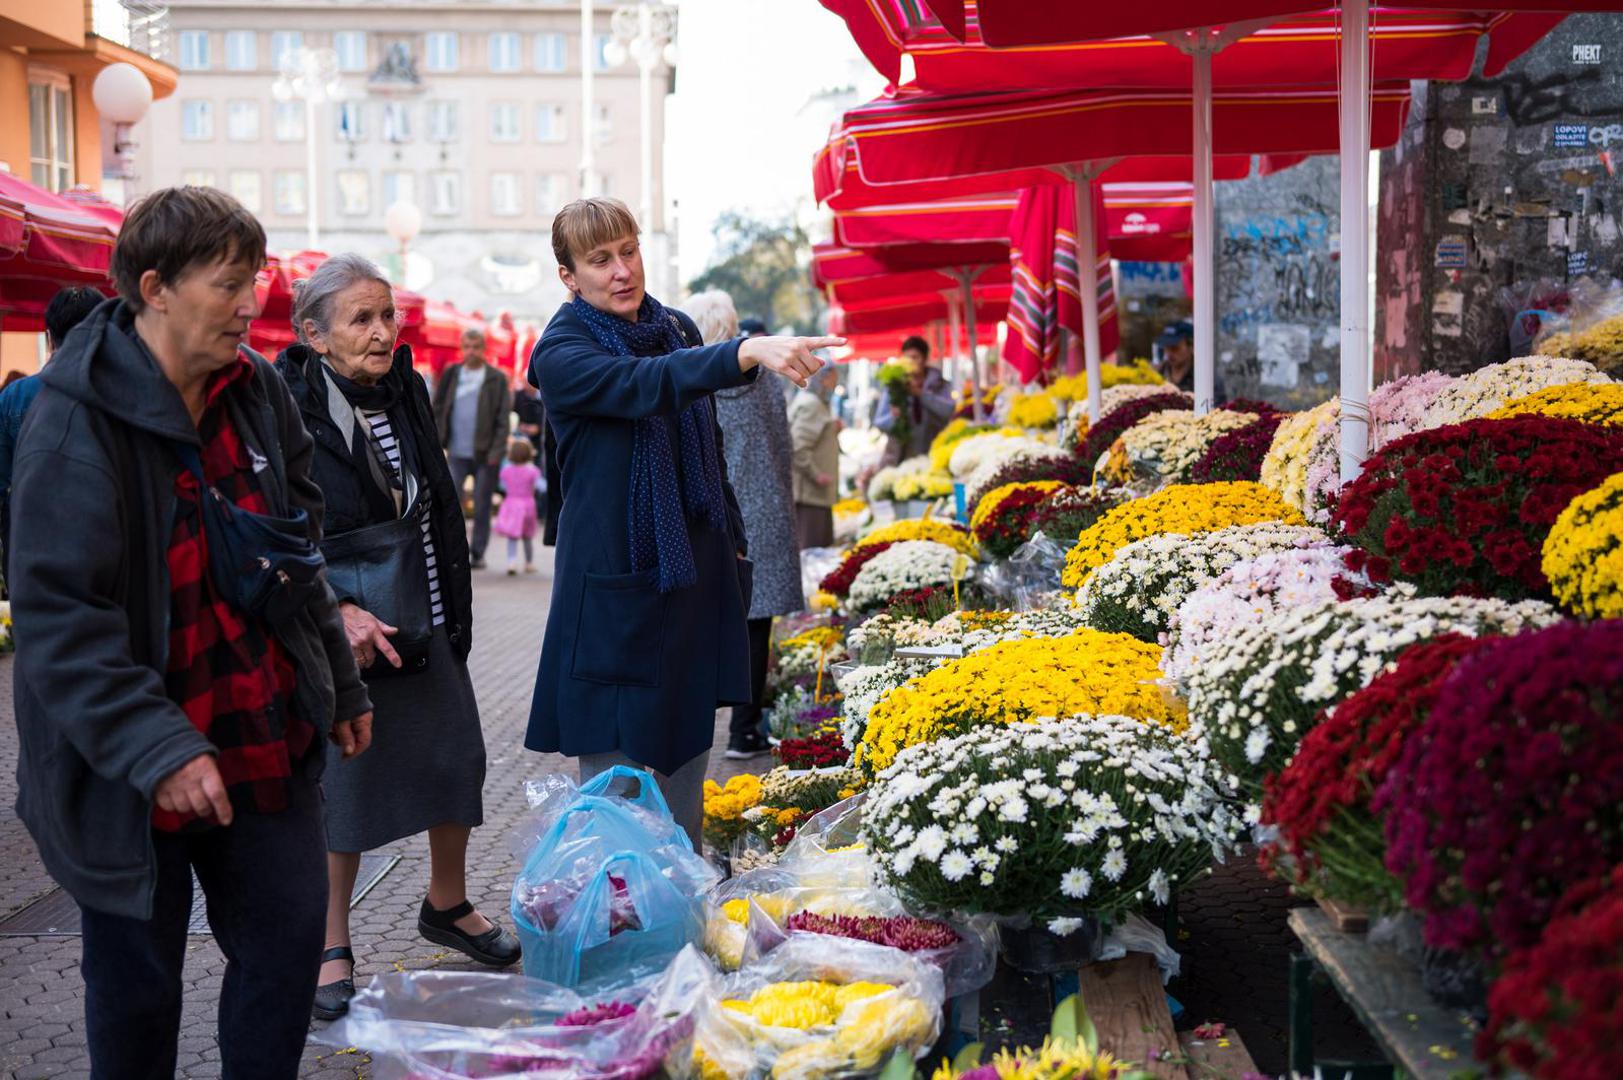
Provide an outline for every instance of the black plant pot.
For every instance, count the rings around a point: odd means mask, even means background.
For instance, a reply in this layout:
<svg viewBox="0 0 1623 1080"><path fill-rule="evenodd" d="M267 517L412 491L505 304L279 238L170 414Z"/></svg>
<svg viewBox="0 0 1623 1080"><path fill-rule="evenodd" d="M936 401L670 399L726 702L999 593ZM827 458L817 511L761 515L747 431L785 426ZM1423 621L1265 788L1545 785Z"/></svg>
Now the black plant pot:
<svg viewBox="0 0 1623 1080"><path fill-rule="evenodd" d="M1001 956L1010 967L1025 973L1045 975L1071 971L1090 963L1097 958L1103 942L1104 928L1096 917L1084 915L1080 927L1068 935L1060 936L1048 930L1045 922L1034 922L1024 927L1000 926L999 933Z"/></svg>
<svg viewBox="0 0 1623 1080"><path fill-rule="evenodd" d="M1424 989L1441 1006L1465 1010L1479 1020L1486 1020L1488 983L1480 963L1475 957L1454 950L1426 947L1422 952L1421 973Z"/></svg>

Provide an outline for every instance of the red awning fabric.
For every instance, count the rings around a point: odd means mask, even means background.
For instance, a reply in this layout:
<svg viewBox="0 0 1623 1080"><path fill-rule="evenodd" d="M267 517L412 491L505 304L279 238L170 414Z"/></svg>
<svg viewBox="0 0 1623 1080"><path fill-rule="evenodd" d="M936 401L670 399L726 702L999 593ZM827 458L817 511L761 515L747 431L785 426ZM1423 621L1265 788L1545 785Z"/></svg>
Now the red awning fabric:
<svg viewBox="0 0 1623 1080"><path fill-rule="evenodd" d="M849 352L835 362L848 363L859 360L884 362L899 355L902 341L909 336L919 336L929 341L940 323L922 323L917 325L882 332L850 334L845 335ZM996 343L996 322L982 323L977 322L976 345L991 346Z"/></svg>
<svg viewBox="0 0 1623 1080"><path fill-rule="evenodd" d="M61 288L71 285L90 285L112 295L108 272L118 226L101 213L6 173L0 173L0 330L25 332L42 330L44 308Z"/></svg>
<svg viewBox="0 0 1623 1080"><path fill-rule="evenodd" d="M943 295L900 297L830 310L830 333L836 335L896 333L932 322L949 320L949 304L957 301ZM1011 291L1008 285L977 287L973 293L978 337L995 332L995 323L1004 318L1007 312Z"/></svg>
<svg viewBox="0 0 1623 1080"><path fill-rule="evenodd" d="M839 212L835 214L834 233L835 241L849 248L865 248L923 243L962 245L993 243L1007 244L1010 236L1010 220L1018 201L1018 194L1009 192L979 197L889 204Z"/></svg>
<svg viewBox="0 0 1623 1080"><path fill-rule="evenodd" d="M960 287L957 278L941 269L894 269L883 260L884 249L859 251L824 242L813 247L812 277L814 285L837 304L859 304L869 301L894 297L955 291ZM976 280L985 284L1008 284L1011 280L1008 261L984 266Z"/></svg>

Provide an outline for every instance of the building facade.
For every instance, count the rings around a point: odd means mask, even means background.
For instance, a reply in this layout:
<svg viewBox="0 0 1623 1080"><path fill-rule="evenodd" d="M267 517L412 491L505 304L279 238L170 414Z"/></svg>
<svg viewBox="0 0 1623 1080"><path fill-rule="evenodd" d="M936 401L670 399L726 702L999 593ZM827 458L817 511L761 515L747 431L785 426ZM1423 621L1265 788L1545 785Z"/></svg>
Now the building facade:
<svg viewBox="0 0 1623 1080"><path fill-rule="evenodd" d="M379 261L414 288L490 317L505 309L519 319L544 320L565 297L551 252L550 225L556 210L582 193L580 6L566 0L524 4L469 0L420 3L198 0L170 0L170 43L182 79L174 97L155 105L146 126L142 187L203 183L231 192L264 222L273 251L293 251L309 247L308 217L313 200L320 250L360 252ZM595 193L619 196L635 209L641 203L639 78L635 66L611 67L604 59L613 7L596 12L596 34L585 52L593 70L595 112ZM670 274L661 173L665 103L672 72L662 67L648 96L654 155L653 221L643 223L650 288L657 291ZM302 49L330 49L335 54L341 99L313 106L297 98L280 100L274 90L286 60ZM420 209L422 228L404 261L385 227L385 211L397 201ZM315 168L311 177L309 136L313 131Z"/></svg>

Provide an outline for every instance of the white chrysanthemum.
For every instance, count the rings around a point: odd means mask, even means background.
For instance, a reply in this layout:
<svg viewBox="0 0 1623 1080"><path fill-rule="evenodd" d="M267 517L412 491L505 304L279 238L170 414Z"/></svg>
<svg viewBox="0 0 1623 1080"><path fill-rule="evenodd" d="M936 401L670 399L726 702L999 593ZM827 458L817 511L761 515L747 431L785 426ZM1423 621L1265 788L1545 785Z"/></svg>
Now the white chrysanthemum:
<svg viewBox="0 0 1623 1080"><path fill-rule="evenodd" d="M1166 906L1170 898L1170 881L1163 869L1157 868L1151 875L1148 883L1148 887L1152 897L1158 905Z"/></svg>
<svg viewBox="0 0 1623 1080"><path fill-rule="evenodd" d="M972 872L973 864L968 855L961 851L955 849L946 853L941 859L940 866L942 876L949 882L955 882L961 880Z"/></svg>
<svg viewBox="0 0 1623 1080"><path fill-rule="evenodd" d="M1112 849L1106 856L1102 864L1101 873L1112 882L1119 881L1126 872L1128 866L1126 857L1120 849Z"/></svg>
<svg viewBox="0 0 1623 1080"><path fill-rule="evenodd" d="M1080 900L1086 898L1092 887L1092 878L1086 869L1079 868L1072 868L1061 875L1060 890L1063 895L1072 899Z"/></svg>
<svg viewBox="0 0 1623 1080"><path fill-rule="evenodd" d="M1058 937L1066 937L1075 932L1083 926L1083 920L1075 917L1059 917L1048 920L1047 929Z"/></svg>

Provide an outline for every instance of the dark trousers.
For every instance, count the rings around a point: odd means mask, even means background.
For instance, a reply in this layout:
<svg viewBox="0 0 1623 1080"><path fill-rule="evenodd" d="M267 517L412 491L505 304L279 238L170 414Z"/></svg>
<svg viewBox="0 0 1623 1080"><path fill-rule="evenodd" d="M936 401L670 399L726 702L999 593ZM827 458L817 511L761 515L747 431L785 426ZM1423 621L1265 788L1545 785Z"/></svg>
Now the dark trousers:
<svg viewBox="0 0 1623 1080"><path fill-rule="evenodd" d="M472 560L479 561L484 559L491 531L492 502L498 481L500 466L475 459L453 456L448 459L454 485L460 497L468 476L474 476L474 498L473 527L470 542L470 555Z"/></svg>
<svg viewBox="0 0 1623 1080"><path fill-rule="evenodd" d="M175 1075L193 869L204 891L210 927L227 961L218 1007L218 1034L225 1080L285 1080L296 1076L307 1033L324 939L327 891L326 842L318 787L300 781L292 807L278 814L237 813L231 827L192 834L154 833L159 873L150 921L85 909L82 913L82 958L88 1042L94 1080L168 1080Z"/></svg>
<svg viewBox="0 0 1623 1080"><path fill-rule="evenodd" d="M729 729L729 737L735 739L754 731L760 732L763 719L763 710L761 706L764 696L770 649L770 636L773 619L769 617L747 620L750 655L751 689L753 705L732 707Z"/></svg>

